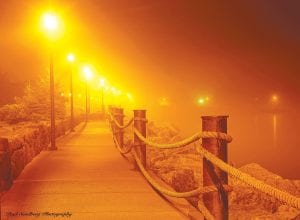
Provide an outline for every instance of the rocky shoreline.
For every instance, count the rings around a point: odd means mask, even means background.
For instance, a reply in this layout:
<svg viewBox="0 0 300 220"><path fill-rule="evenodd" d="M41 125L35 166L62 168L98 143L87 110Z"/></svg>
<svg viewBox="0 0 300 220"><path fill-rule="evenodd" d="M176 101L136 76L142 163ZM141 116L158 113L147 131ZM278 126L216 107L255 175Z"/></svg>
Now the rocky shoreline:
<svg viewBox="0 0 300 220"><path fill-rule="evenodd" d="M165 182L177 191L182 192L194 189L202 185L202 157L196 153L195 146L192 144L183 148L166 150L147 148L148 161L148 165L151 170ZM263 193L232 177L229 177L229 184L233 187L233 191L229 193L229 219L300 219L300 210L287 206L274 198ZM293 180L285 179L267 170L255 163L251 163L238 168L254 177L280 189L288 192L296 196L300 197L300 180ZM148 137L154 141L160 143L169 143L173 141L180 140L179 131L173 126L164 124L160 126L149 122L148 131ZM193 205L197 203L198 198L191 198L190 201Z"/></svg>

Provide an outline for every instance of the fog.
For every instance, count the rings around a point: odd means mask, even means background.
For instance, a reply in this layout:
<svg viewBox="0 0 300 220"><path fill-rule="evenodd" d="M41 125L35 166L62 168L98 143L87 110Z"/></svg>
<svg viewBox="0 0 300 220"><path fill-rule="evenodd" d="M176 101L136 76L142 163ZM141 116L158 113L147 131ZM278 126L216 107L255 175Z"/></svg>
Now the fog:
<svg viewBox="0 0 300 220"><path fill-rule="evenodd" d="M181 130L182 136L187 136L201 130L201 115L228 115L228 132L235 138L229 146L229 159L238 166L248 163L255 162L287 178L300 178L299 141L300 122L299 118L300 82L299 72L300 38L300 3L296 1L234 1L230 3L214 3L210 2L166 0L156 1L127 1L115 0L93 1L0 1L0 51L0 73L6 75L14 83L34 81L38 75L48 70L49 55L48 46L38 28L41 13L49 8L50 2L53 9L59 13L64 20L65 32L63 38L55 43L55 52L54 61L56 78L60 78L66 73L65 54L70 51L74 52L82 63L91 62L103 77L123 89L132 93L136 102L130 107L147 109L150 120L170 122ZM21 94L21 92L5 94L1 88L1 100L13 101L13 94ZM274 95L279 96L275 106L271 99ZM197 102L207 96L208 100L201 104ZM167 100L165 104L160 103L162 99Z"/></svg>

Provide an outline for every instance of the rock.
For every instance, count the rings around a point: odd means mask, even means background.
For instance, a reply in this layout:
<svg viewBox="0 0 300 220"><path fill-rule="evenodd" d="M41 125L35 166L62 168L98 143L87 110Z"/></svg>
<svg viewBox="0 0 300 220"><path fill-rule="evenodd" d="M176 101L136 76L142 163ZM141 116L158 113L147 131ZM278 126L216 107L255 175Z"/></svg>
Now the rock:
<svg viewBox="0 0 300 220"><path fill-rule="evenodd" d="M10 160L9 165L11 166L5 165L4 167L2 159L0 162L0 167L1 173L9 173L10 177L14 180L19 175L27 164L37 155L43 150L47 147L50 141L50 129L49 122L31 123L20 123L12 129L13 133L7 133L6 131L6 136L9 140L8 145L8 152L7 156ZM59 136L64 135L66 130L70 129L69 119L64 121L59 121L57 124L57 128L58 132L56 134ZM81 117L75 120L76 121L75 125L79 123L85 119ZM6 170L1 170L3 168ZM0 130L3 131L3 129ZM0 184L3 185L3 183Z"/></svg>
<svg viewBox="0 0 300 220"><path fill-rule="evenodd" d="M192 144L183 148L165 150L148 148L147 151L149 166L158 176L176 190L182 192L197 188L202 185L202 158L196 154ZM233 191L229 193L229 219L300 219L300 211L292 207L286 205L272 197L263 193L232 177L229 177L229 185L233 186ZM264 182L277 188L288 192L296 196L300 197L300 180L292 180L284 179L278 175L274 174L257 164L253 163L241 167L240 170ZM173 130L168 126L162 127L163 125L158 126L153 123L149 123L148 135L151 140L158 143L171 143L175 140L180 140L177 130Z"/></svg>

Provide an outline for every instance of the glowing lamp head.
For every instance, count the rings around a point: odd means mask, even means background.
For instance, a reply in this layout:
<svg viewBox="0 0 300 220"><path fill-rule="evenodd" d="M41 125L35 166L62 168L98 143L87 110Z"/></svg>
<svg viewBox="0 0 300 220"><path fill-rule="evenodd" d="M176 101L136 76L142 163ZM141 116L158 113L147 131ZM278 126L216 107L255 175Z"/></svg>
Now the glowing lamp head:
<svg viewBox="0 0 300 220"><path fill-rule="evenodd" d="M159 104L161 106L169 106L169 102L167 98L166 97L162 97L161 99L160 97Z"/></svg>
<svg viewBox="0 0 300 220"><path fill-rule="evenodd" d="M93 74L91 69L87 66L86 65L83 69L83 71L85 75L85 79L87 80L91 80L93 78Z"/></svg>
<svg viewBox="0 0 300 220"><path fill-rule="evenodd" d="M100 87L102 87L102 89L105 85L105 79L101 78L99 81Z"/></svg>
<svg viewBox="0 0 300 220"><path fill-rule="evenodd" d="M44 28L48 31L52 32L56 30L57 30L58 26L58 19L56 15L52 13L47 13L45 14L44 14L43 18L43 22Z"/></svg>
<svg viewBox="0 0 300 220"><path fill-rule="evenodd" d="M75 61L75 56L74 55L70 53L70 54L67 55L67 60L71 63Z"/></svg>
<svg viewBox="0 0 300 220"><path fill-rule="evenodd" d="M127 93L126 95L129 101L133 101L133 97L131 93Z"/></svg>
<svg viewBox="0 0 300 220"><path fill-rule="evenodd" d="M271 99L272 103L275 103L273 104L278 103L279 99L277 95L273 95Z"/></svg>
<svg viewBox="0 0 300 220"><path fill-rule="evenodd" d="M198 104L203 105L205 103L205 99L201 98L198 99Z"/></svg>

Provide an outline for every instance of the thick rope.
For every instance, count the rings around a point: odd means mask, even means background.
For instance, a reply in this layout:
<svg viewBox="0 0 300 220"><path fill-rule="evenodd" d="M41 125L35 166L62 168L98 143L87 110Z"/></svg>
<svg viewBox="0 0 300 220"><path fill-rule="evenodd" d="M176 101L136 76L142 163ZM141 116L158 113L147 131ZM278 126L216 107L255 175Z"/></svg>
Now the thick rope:
<svg viewBox="0 0 300 220"><path fill-rule="evenodd" d="M113 139L115 144L117 148L121 154L127 154L131 152L133 145L128 145L130 146L126 149L122 149L119 144L114 135L113 134Z"/></svg>
<svg viewBox="0 0 300 220"><path fill-rule="evenodd" d="M171 191L157 184L155 181L146 170L143 166L140 160L137 155L136 151L133 148L133 155L140 170L148 182L157 190L162 193L167 195L171 197L184 198L190 197L197 196L200 194L202 194L216 191L218 190L217 187L213 186L208 186L200 188L198 188L194 190L186 192L181 192ZM227 190L225 191L230 191L232 188L228 186L224 186L224 188Z"/></svg>
<svg viewBox="0 0 300 220"><path fill-rule="evenodd" d="M179 148L185 146L194 142L200 139L201 138L215 138L224 140L228 142L230 142L232 141L232 137L231 136L224 133L217 132L213 132L205 131L197 133L194 135L181 141L174 143L167 144L163 144L155 143L150 141L146 138L135 128L134 127L134 132L139 139L146 144L152 147L164 149L173 148Z"/></svg>
<svg viewBox="0 0 300 220"><path fill-rule="evenodd" d="M231 166L226 163L212 154L201 146L197 146L197 151L204 157L222 170L242 181L255 188L265 193L274 197L280 201L285 203L296 208L300 209L300 198L299 198L284 191L280 190L261 181Z"/></svg>
<svg viewBox="0 0 300 220"><path fill-rule="evenodd" d="M216 219L214 217L206 207L203 203L203 202L199 200L198 203L198 208L201 213L202 213L206 220L212 220Z"/></svg>
<svg viewBox="0 0 300 220"><path fill-rule="evenodd" d="M115 120L113 121L118 128L120 129L124 129L128 127L132 124L133 120L133 118L131 118L125 125L121 125Z"/></svg>
<svg viewBox="0 0 300 220"><path fill-rule="evenodd" d="M109 117L110 116L112 123L113 121L115 125L120 129L124 129L130 126L134 120L134 118L132 118L124 125L120 125L119 123L114 117L111 113L108 113Z"/></svg>

